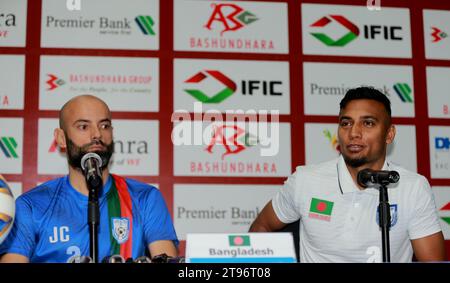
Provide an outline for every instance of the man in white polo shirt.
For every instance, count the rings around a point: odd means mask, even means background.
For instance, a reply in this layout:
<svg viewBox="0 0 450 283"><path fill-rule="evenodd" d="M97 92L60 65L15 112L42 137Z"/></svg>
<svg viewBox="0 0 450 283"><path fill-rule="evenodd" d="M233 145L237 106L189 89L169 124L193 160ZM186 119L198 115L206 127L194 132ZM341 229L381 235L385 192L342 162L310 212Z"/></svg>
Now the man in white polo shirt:
<svg viewBox="0 0 450 283"><path fill-rule="evenodd" d="M390 246L390 262L412 262L413 252L418 261L441 261L446 259L443 234L440 226L432 192L429 184L425 177L402 168L386 160L387 145L393 142L396 131L391 122L391 111L389 98L374 88L361 87L348 91L340 104L338 139L341 155L337 159L316 165L298 167L275 197L268 203L250 227L250 232L268 232L280 230L289 223L300 220L300 262L382 262L382 246L381 231L378 222L379 191L375 188L363 188L357 184L357 175L360 170L367 168L374 170L396 170L400 176L400 181L388 187L389 202L391 209Z"/></svg>

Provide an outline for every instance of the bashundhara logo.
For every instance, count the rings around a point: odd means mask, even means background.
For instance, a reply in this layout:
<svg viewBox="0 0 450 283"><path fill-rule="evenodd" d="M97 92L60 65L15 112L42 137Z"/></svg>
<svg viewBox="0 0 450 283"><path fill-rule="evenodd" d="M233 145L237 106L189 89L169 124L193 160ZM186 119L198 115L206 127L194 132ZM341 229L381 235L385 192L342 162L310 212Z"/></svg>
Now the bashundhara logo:
<svg viewBox="0 0 450 283"><path fill-rule="evenodd" d="M237 87L235 83L221 72L216 70L206 70L202 72L199 72L185 81L185 83L190 84L197 84L209 77L213 78L224 86L222 90L214 94L209 95L202 91L198 89L185 89L183 90L189 94L197 100L203 103L219 103L223 101L232 95L236 91Z"/></svg>
<svg viewBox="0 0 450 283"><path fill-rule="evenodd" d="M212 26L215 21L222 25L221 37L224 32L232 31L236 31L258 20L258 19L254 14L250 12L245 10L239 6L233 3L229 3L223 4L212 4L213 11L207 22L205 26L208 30L213 30Z"/></svg>
<svg viewBox="0 0 450 283"><path fill-rule="evenodd" d="M326 26L332 22L336 22L338 23L348 30L348 32L338 39L334 40L331 37L324 33L312 32L310 34L326 45L329 46L343 47L358 37L360 32L358 27L342 15L328 15L330 16L325 16L310 25L310 27L317 28L322 28Z"/></svg>
<svg viewBox="0 0 450 283"><path fill-rule="evenodd" d="M430 27L432 28L432 32L431 34L432 38L432 42L434 43L438 42L447 37L448 37L447 33L444 32L440 29L436 27Z"/></svg>
<svg viewBox="0 0 450 283"><path fill-rule="evenodd" d="M47 90L51 91L65 84L65 81L57 77L56 75L52 74L47 74L48 79L46 82L47 86L48 86Z"/></svg>
<svg viewBox="0 0 450 283"><path fill-rule="evenodd" d="M412 90L410 86L406 83L395 83L393 87L398 96L401 100L402 102L407 103L412 103L413 101L413 99L411 95L412 94Z"/></svg>
<svg viewBox="0 0 450 283"><path fill-rule="evenodd" d="M206 151L213 155L213 149L216 144L223 145L225 151L222 155L222 161L226 155L232 154L236 154L248 148L259 144L259 141L257 137L247 132L242 128L235 125L222 125L218 126L213 126L213 135L209 144Z"/></svg>
<svg viewBox="0 0 450 283"><path fill-rule="evenodd" d="M18 145L17 144L16 140L12 137L0 137L0 149L7 158L18 158L18 155L16 151Z"/></svg>
<svg viewBox="0 0 450 283"><path fill-rule="evenodd" d="M155 25L154 21L151 16L145 15L140 15L135 18L135 21L138 26L144 35L155 35L154 26Z"/></svg>

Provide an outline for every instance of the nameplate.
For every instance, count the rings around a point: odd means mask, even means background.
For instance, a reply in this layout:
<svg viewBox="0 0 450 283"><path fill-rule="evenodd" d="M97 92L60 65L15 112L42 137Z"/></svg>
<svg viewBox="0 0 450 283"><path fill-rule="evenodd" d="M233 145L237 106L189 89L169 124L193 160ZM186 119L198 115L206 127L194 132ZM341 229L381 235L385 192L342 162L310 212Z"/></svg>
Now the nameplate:
<svg viewBox="0 0 450 283"><path fill-rule="evenodd" d="M293 238L291 233L278 233L247 233L235 234L213 233L186 234L186 262L189 263L292 263L296 262L296 258Z"/></svg>

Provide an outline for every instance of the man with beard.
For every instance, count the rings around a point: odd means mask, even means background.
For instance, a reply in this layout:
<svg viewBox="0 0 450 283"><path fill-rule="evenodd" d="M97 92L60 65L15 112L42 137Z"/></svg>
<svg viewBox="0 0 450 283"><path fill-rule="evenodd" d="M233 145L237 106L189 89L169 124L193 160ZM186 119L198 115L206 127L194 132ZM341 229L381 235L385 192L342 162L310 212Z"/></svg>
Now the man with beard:
<svg viewBox="0 0 450 283"><path fill-rule="evenodd" d="M165 254L173 257L177 256L177 248L178 242L171 218L161 193L156 188L132 179L127 179L109 173L108 165L113 152L113 130L110 110L102 100L90 95L82 95L69 100L61 109L59 118L60 126L53 132L59 147L67 152L69 172L67 176L49 181L21 195L16 202L16 219L10 235L0 247L1 262L73 262L81 257L90 255L89 232L87 212L88 206L88 189L80 164L81 159L86 153L95 152L103 159L102 171L103 187L98 193L100 215L98 241L98 260L113 255L120 255L125 259L135 259L144 255L153 256Z"/></svg>
<svg viewBox="0 0 450 283"><path fill-rule="evenodd" d="M299 246L300 262L382 262L382 242L378 218L379 191L375 188L371 187L365 189L358 184L357 177L359 171L368 168L375 170L396 170L400 175L400 181L388 187L389 200L391 211L390 236L390 248L391 262L411 262L414 254L418 261L445 261L444 241L431 188L425 177L409 171L386 160L387 146L393 142L396 132L391 122L391 111L389 98L374 88L360 87L348 91L340 104L338 139L341 155L334 160L315 165L297 167L295 173L289 177L284 186L266 206L251 225L250 232L263 232L278 231L290 223L300 220L299 237Z"/></svg>

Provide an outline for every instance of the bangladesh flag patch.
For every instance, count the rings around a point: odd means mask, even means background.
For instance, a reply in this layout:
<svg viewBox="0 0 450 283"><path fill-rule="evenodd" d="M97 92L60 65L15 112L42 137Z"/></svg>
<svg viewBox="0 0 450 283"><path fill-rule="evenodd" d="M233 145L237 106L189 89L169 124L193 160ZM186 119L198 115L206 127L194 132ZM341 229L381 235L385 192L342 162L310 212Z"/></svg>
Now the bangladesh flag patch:
<svg viewBox="0 0 450 283"><path fill-rule="evenodd" d="M331 216L334 203L330 201L320 199L316 198L312 198L311 201L309 213L309 217L321 220L329 221L331 220Z"/></svg>
<svg viewBox="0 0 450 283"><path fill-rule="evenodd" d="M237 235L231 236L230 234L229 239L229 245L232 246L250 246L250 236L246 235Z"/></svg>

